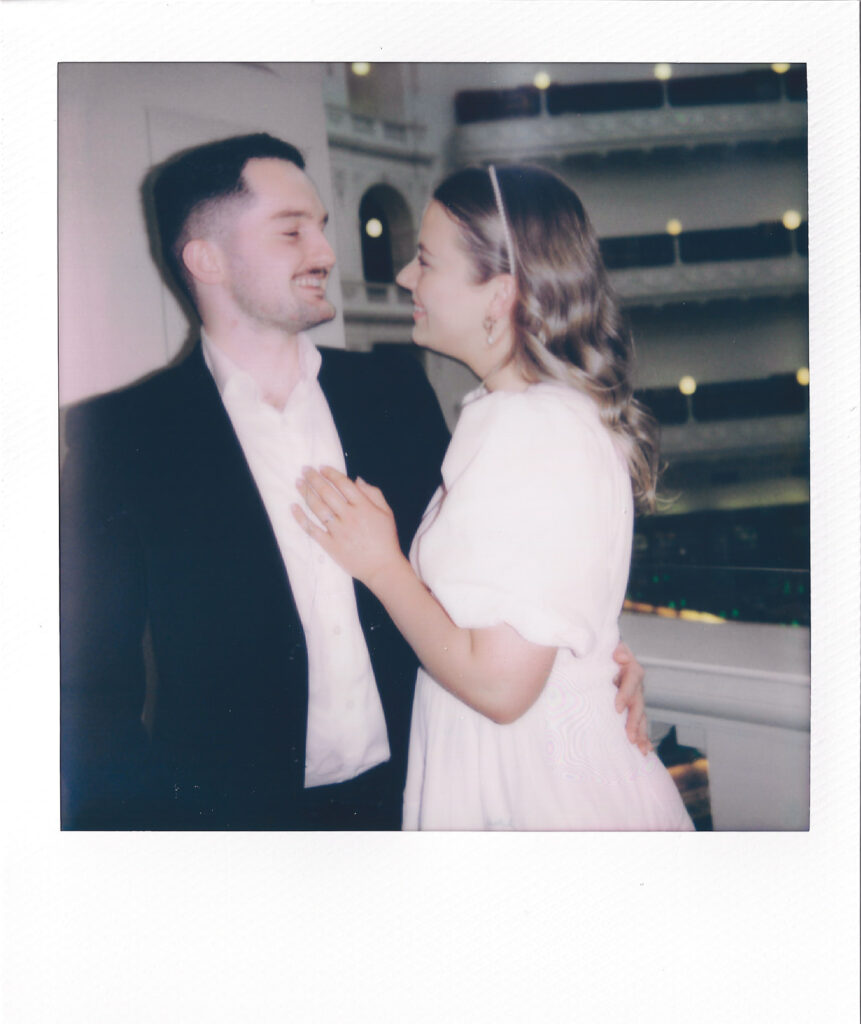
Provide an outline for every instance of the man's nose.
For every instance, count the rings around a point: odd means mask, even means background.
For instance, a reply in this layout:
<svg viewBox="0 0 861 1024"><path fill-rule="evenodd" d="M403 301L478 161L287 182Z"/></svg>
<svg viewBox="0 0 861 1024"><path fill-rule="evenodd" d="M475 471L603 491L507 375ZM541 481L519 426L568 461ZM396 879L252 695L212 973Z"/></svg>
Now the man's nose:
<svg viewBox="0 0 861 1024"><path fill-rule="evenodd" d="M314 240L311 249L310 258L315 266L329 270L335 264L335 253L330 243L323 232L319 231Z"/></svg>

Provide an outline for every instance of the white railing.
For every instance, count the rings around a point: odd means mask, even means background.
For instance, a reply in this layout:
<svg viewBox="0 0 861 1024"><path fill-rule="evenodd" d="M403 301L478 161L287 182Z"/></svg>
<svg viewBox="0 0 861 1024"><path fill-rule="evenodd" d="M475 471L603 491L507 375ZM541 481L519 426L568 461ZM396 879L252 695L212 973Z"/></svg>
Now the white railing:
<svg viewBox="0 0 861 1024"><path fill-rule="evenodd" d="M783 139L805 137L807 128L807 104L783 100L779 102L687 108L664 107L652 110L621 111L612 113L548 115L542 108L541 115L457 126L456 135L457 156L462 162L502 159L514 161L580 153L601 153L628 148L647 148L751 140L779 141Z"/></svg>
<svg viewBox="0 0 861 1024"><path fill-rule="evenodd" d="M787 257L717 262L693 265L677 262L666 267L636 268L610 271L610 278L622 305L659 305L686 300L703 301L724 298L749 298L765 296L788 296L805 293L808 286L808 263L806 258L795 254ZM344 299L348 307L371 308L378 312L383 306L399 311L411 303L408 294L393 284L378 284L356 281L344 282Z"/></svg>
<svg viewBox="0 0 861 1024"><path fill-rule="evenodd" d="M657 305L684 300L711 300L723 298L750 298L764 296L787 296L806 292L808 284L808 260L797 253L786 257L714 262L693 265L679 262L664 267L638 268L610 271L610 278L622 304Z"/></svg>
<svg viewBox="0 0 861 1024"><path fill-rule="evenodd" d="M807 446L809 439L809 422L807 414L803 413L766 416L760 418L736 419L708 422L701 422L691 419L680 425L661 426L661 454L666 457L683 455L687 456L744 453L752 455Z"/></svg>
<svg viewBox="0 0 861 1024"><path fill-rule="evenodd" d="M394 323L401 324L412 320L412 299L409 293L393 283L379 283L363 281L346 280L341 283L345 316L349 318L364 319L368 318L389 320Z"/></svg>
<svg viewBox="0 0 861 1024"><path fill-rule="evenodd" d="M389 156L406 155L429 163L435 155L422 149L427 133L426 125L358 114L343 106L328 103L324 105L326 111L327 133L331 145L344 145Z"/></svg>
<svg viewBox="0 0 861 1024"><path fill-rule="evenodd" d="M702 624L648 615L626 614L622 616L622 634L646 669L647 705L651 727L657 737L675 725L679 743L699 749L707 757L712 818L715 830L805 830L809 822L810 694L809 630L803 628L741 623Z"/></svg>

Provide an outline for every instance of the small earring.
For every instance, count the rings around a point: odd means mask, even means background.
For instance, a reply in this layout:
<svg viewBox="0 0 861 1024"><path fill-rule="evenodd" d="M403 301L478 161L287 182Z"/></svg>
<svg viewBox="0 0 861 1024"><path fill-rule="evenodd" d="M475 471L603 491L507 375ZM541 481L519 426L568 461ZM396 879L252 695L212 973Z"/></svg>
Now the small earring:
<svg viewBox="0 0 861 1024"><path fill-rule="evenodd" d="M492 346L495 340L492 333L496 323L488 316L483 320L483 327L486 333L486 342L488 346Z"/></svg>

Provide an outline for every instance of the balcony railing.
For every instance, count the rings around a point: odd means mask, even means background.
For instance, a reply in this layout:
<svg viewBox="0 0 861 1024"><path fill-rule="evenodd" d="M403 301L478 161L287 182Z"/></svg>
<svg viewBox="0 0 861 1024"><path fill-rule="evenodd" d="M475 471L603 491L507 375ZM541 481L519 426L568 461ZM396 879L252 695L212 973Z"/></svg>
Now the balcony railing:
<svg viewBox="0 0 861 1024"><path fill-rule="evenodd" d="M495 88L459 91L455 97L455 117L458 125L538 116L542 111L552 115L611 113L655 109L663 106L680 107L773 103L784 100L805 101L807 95L806 66L796 65L782 73L773 68L750 69L726 74L687 76L659 80L653 77L637 80L567 83L552 83L543 91L534 84L508 88Z"/></svg>
<svg viewBox="0 0 861 1024"><path fill-rule="evenodd" d="M748 419L738 419L703 423L692 421L680 426L666 426L661 429L661 452L664 457L704 455L763 454L780 450L805 448L809 440L808 416L804 413Z"/></svg>
<svg viewBox="0 0 861 1024"><path fill-rule="evenodd" d="M691 299L709 300L727 297L746 298L804 293L807 289L807 224L805 220L796 230L789 230L780 221L683 232L675 236L666 233L601 238L601 251L618 295L627 304L660 304Z"/></svg>
<svg viewBox="0 0 861 1024"><path fill-rule="evenodd" d="M654 610L660 617L694 621L704 617L715 622L756 622L767 624L810 627L810 571L803 566L766 568L746 565L691 564L696 560L691 558L681 562L648 560L639 555L634 558L629 581L627 606L631 611ZM649 523L659 528L668 522L664 517L658 517ZM800 563L805 560L807 551L792 551ZM673 530L668 524L665 533Z"/></svg>
<svg viewBox="0 0 861 1024"><path fill-rule="evenodd" d="M328 138L331 145L344 147L394 158L400 158L430 164L436 157L425 145L427 128L420 124L358 114L345 107L327 103L325 106Z"/></svg>
<svg viewBox="0 0 861 1024"><path fill-rule="evenodd" d="M692 265L677 263L668 266L619 270L611 271L611 281L623 305L660 305L689 300L705 301L726 298L750 298L766 296L788 296L807 292L808 283L808 264L805 258L795 255L787 257Z"/></svg>
<svg viewBox="0 0 861 1024"><path fill-rule="evenodd" d="M456 143L460 162L478 162L505 159L513 161L578 154L600 153L633 148L652 149L661 147L761 140L774 141L803 137L806 133L806 106L784 103L780 104L686 109L662 108L658 110L554 117L543 114L533 119L472 124L458 127Z"/></svg>
<svg viewBox="0 0 861 1024"><path fill-rule="evenodd" d="M622 305L657 306L684 301L706 301L724 298L751 298L769 296L788 296L806 293L808 285L808 264L806 258L794 254L787 257L714 263L686 264L675 262L667 266L611 270L610 277ZM352 281L343 283L345 306L348 313L381 315L387 311L398 320L403 320L405 310L410 304L409 296L395 285Z"/></svg>
<svg viewBox="0 0 861 1024"><path fill-rule="evenodd" d="M708 762L708 779L712 821L714 830L806 830L809 819L810 690L808 629L745 623L704 624L649 615L625 614L622 618L622 635L646 670L646 698L651 730L656 738L675 726L679 743L702 751Z"/></svg>
<svg viewBox="0 0 861 1024"><path fill-rule="evenodd" d="M381 320L398 324L412 322L412 299L409 293L393 283L381 283L351 280L342 281L345 318L357 320Z"/></svg>
<svg viewBox="0 0 861 1024"><path fill-rule="evenodd" d="M653 81L552 86L545 93L529 86L518 89L459 94L456 101L458 158L463 161L516 160L587 153L606 153L613 150L761 140L772 142L806 137L807 125L805 69L795 67L782 86L780 76L766 70L737 75L673 80L666 84ZM774 80L763 93L764 79Z"/></svg>

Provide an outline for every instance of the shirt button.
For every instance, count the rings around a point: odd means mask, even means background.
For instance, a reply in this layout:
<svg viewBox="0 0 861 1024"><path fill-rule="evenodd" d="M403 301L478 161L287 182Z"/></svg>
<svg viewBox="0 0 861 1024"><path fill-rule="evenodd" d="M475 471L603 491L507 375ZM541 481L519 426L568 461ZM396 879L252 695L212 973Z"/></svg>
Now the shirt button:
<svg viewBox="0 0 861 1024"><path fill-rule="evenodd" d="M341 626L338 625L334 626L333 631L335 635L340 635L341 633Z"/></svg>

